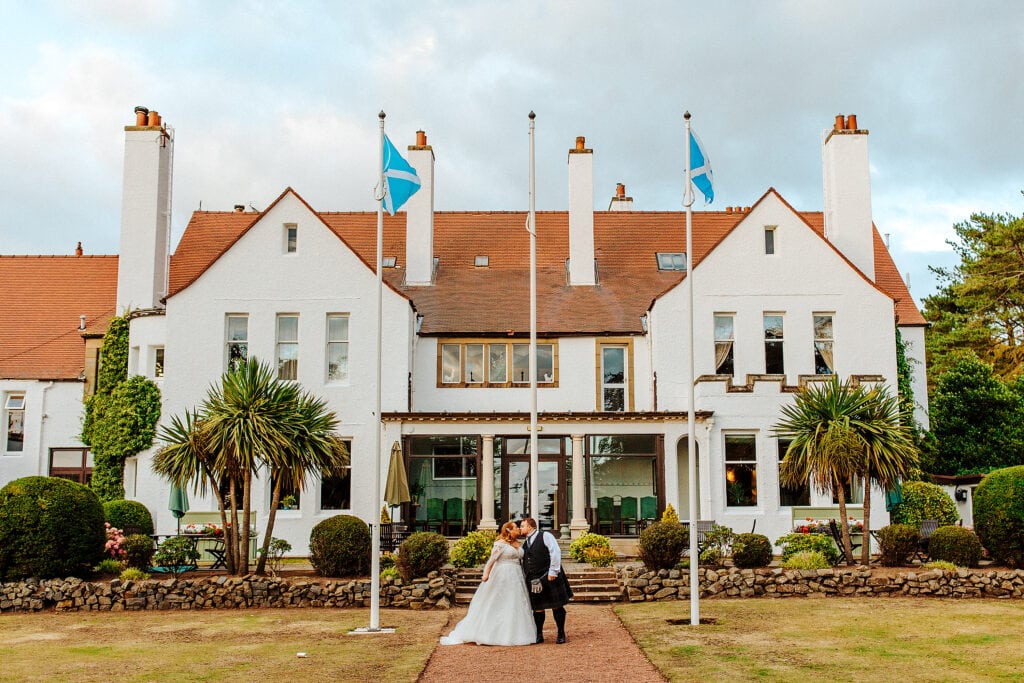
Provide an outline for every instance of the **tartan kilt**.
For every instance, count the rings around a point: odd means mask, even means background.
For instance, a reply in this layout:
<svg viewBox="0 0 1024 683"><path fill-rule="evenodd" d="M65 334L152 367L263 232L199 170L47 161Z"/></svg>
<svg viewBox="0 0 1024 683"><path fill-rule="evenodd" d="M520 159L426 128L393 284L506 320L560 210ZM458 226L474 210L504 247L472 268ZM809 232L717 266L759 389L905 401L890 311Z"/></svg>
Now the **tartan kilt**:
<svg viewBox="0 0 1024 683"><path fill-rule="evenodd" d="M553 581L548 579L546 574L542 579L543 591L537 594L530 593L531 608L536 611L552 609L565 605L572 599L573 593L564 571L560 569L557 577Z"/></svg>

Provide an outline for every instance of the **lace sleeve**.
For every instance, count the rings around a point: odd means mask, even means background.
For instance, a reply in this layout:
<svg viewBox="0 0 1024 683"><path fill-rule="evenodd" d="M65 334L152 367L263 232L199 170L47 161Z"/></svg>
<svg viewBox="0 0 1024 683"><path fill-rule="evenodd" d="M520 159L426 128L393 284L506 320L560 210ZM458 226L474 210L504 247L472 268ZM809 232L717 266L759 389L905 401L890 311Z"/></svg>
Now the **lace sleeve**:
<svg viewBox="0 0 1024 683"><path fill-rule="evenodd" d="M501 543L494 542L490 556L483 570L483 575L488 575L491 568L501 555L503 551Z"/></svg>

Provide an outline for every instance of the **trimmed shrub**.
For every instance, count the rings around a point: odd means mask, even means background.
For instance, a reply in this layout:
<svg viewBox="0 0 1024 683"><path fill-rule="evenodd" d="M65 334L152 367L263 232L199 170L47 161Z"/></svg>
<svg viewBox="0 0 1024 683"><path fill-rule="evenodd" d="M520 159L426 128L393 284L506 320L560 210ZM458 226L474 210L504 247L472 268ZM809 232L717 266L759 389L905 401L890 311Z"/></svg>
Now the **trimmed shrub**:
<svg viewBox="0 0 1024 683"><path fill-rule="evenodd" d="M904 524L892 524L882 528L876 533L880 546L880 560L882 565L891 567L906 565L917 548L920 540L920 531L912 526Z"/></svg>
<svg viewBox="0 0 1024 683"><path fill-rule="evenodd" d="M972 530L958 526L943 526L935 530L929 538L928 551L930 560L945 560L962 567L973 567L977 565L983 554L982 545L976 534Z"/></svg>
<svg viewBox="0 0 1024 683"><path fill-rule="evenodd" d="M699 556L699 566L720 566L723 558L723 552L718 546L712 546L705 549ZM687 559L686 564L686 568L689 568L689 563Z"/></svg>
<svg viewBox="0 0 1024 683"><path fill-rule="evenodd" d="M371 537L368 525L357 517L349 515L336 515L321 521L312 529L310 537L310 562L320 575L333 577L362 576L369 571L371 563Z"/></svg>
<svg viewBox="0 0 1024 683"><path fill-rule="evenodd" d="M148 536L140 534L133 534L124 537L121 543L121 549L124 553L124 560L128 568L134 568L145 571L151 566L153 557L155 550L152 538Z"/></svg>
<svg viewBox="0 0 1024 683"><path fill-rule="evenodd" d="M0 490L0 581L13 581L33 577L42 579L72 576L86 577L103 558L106 539L102 505L94 492L81 484L58 478L34 476L11 481Z"/></svg>
<svg viewBox="0 0 1024 683"><path fill-rule="evenodd" d="M473 531L460 539L456 542L450 552L450 561L456 567L464 568L477 566L487 562L497 535L494 531Z"/></svg>
<svg viewBox="0 0 1024 683"><path fill-rule="evenodd" d="M670 502L664 510L660 521L665 522L670 522L679 523L680 520L676 511Z"/></svg>
<svg viewBox="0 0 1024 683"><path fill-rule="evenodd" d="M399 547L395 566L404 580L409 581L415 578L427 576L431 572L440 569L448 559L448 547L446 539L440 534L432 532L417 532L410 535Z"/></svg>
<svg viewBox="0 0 1024 683"><path fill-rule="evenodd" d="M652 570L675 568L689 542L689 533L687 527L679 523L667 522L662 521L651 524L641 532L638 544L639 557L647 569Z"/></svg>
<svg viewBox="0 0 1024 683"><path fill-rule="evenodd" d="M741 568L767 567L772 561L772 545L767 536L755 533L740 533L735 536L732 542L732 558L735 566Z"/></svg>
<svg viewBox="0 0 1024 683"><path fill-rule="evenodd" d="M594 545L587 548L584 552L584 560L596 567L604 567L611 566L617 558L615 551L609 546Z"/></svg>
<svg viewBox="0 0 1024 683"><path fill-rule="evenodd" d="M112 558L106 558L97 565L94 570L96 574L101 575L118 576L125 568L124 564L120 561Z"/></svg>
<svg viewBox="0 0 1024 683"><path fill-rule="evenodd" d="M939 569L945 571L954 571L957 569L957 565L951 562L944 560L935 560L924 563L923 567L927 569Z"/></svg>
<svg viewBox="0 0 1024 683"><path fill-rule="evenodd" d="M775 545L783 548L781 558L784 563L794 555L801 552L817 552L823 555L832 567L839 562L840 556L839 550L831 539L823 534L812 534L792 533L781 537L776 541Z"/></svg>
<svg viewBox="0 0 1024 683"><path fill-rule="evenodd" d="M895 524L906 524L919 529L923 520L937 520L940 526L955 524L959 517L956 505L952 498L938 485L921 481L915 481L902 484L902 491L903 501L895 507L891 514L891 522Z"/></svg>
<svg viewBox="0 0 1024 683"><path fill-rule="evenodd" d="M569 550L569 554L572 559L578 562L590 561L587 557L587 551L592 548L606 548L611 550L609 539L602 535L589 532L585 532L570 544Z"/></svg>
<svg viewBox="0 0 1024 683"><path fill-rule="evenodd" d="M149 579L149 574L142 570L134 567L129 567L121 572L119 578L123 581L134 581Z"/></svg>
<svg viewBox="0 0 1024 683"><path fill-rule="evenodd" d="M984 477L974 492L973 501L973 518L976 531L982 543L996 561L1018 568L1024 568L1024 465L993 471Z"/></svg>
<svg viewBox="0 0 1024 683"><path fill-rule="evenodd" d="M814 551L802 551L793 554L785 561L781 565L783 568L805 570L826 569L832 566L827 558L822 553Z"/></svg>
<svg viewBox="0 0 1024 683"><path fill-rule="evenodd" d="M128 500L117 500L104 503L103 508L105 520L113 527L120 529L125 535L134 534L150 535L154 533L154 526L151 514L146 506L138 501Z"/></svg>
<svg viewBox="0 0 1024 683"><path fill-rule="evenodd" d="M199 558L199 553L192 539L182 536L173 536L164 540L157 549L153 557L154 565L169 569L176 575L195 568L195 564Z"/></svg>

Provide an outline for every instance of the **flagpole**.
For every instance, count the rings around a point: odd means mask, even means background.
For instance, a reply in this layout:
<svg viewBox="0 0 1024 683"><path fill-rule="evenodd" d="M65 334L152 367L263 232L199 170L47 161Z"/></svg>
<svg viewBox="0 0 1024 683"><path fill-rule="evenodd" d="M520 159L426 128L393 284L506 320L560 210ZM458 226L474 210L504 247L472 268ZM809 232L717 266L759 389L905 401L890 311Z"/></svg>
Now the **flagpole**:
<svg viewBox="0 0 1024 683"><path fill-rule="evenodd" d="M684 196L684 204L686 211L686 251L687 265L686 275L688 294L688 364L689 370L687 386L688 400L687 420L688 432L687 444L688 454L688 490L690 530L689 540L690 625L699 626L699 556L695 523L698 517L696 452L695 443L695 410L694 293L692 231L692 208L694 197L691 175L691 139L690 114L687 110L684 114L685 124L685 144L686 174Z"/></svg>
<svg viewBox="0 0 1024 683"><path fill-rule="evenodd" d="M376 317L376 377L375 416L373 448L373 516L371 526L371 584L370 589L371 607L369 631L374 632L380 630L379 616L380 606L380 494L382 377L382 297L383 287L382 266L383 220L383 202L386 191L384 172L384 126L386 114L383 110L378 114L380 135L378 167L380 174L378 195L375 269L377 278Z"/></svg>
<svg viewBox="0 0 1024 683"><path fill-rule="evenodd" d="M535 114L532 110L529 115L529 214L530 250L530 330L529 363L531 402L530 425L530 504L529 515L536 520L539 516L539 472L537 374L537 303L536 280L536 221L535 198Z"/></svg>

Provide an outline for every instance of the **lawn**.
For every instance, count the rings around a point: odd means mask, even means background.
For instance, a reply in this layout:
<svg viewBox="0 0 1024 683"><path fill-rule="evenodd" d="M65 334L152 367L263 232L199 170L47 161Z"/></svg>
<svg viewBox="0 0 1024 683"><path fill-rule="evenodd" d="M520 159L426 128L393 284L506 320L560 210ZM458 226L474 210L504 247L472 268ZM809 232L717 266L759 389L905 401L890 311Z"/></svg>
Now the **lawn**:
<svg viewBox="0 0 1024 683"><path fill-rule="evenodd" d="M1024 681L1024 603L1019 601L922 599L766 599L702 601L700 617L716 619L716 624L697 627L669 624L667 619L689 618L689 601L620 605L616 612L655 665L672 681L856 681L889 680L940 681L995 680Z"/></svg>
<svg viewBox="0 0 1024 683"><path fill-rule="evenodd" d="M238 611L189 611L171 612L10 614L0 617L0 681L63 680L129 683L133 681L295 681L304 680L365 681L369 680L414 681L437 642L449 615L443 611L381 610L381 626L398 626L395 634L349 635L350 629L369 625L369 610L288 609Z"/></svg>

